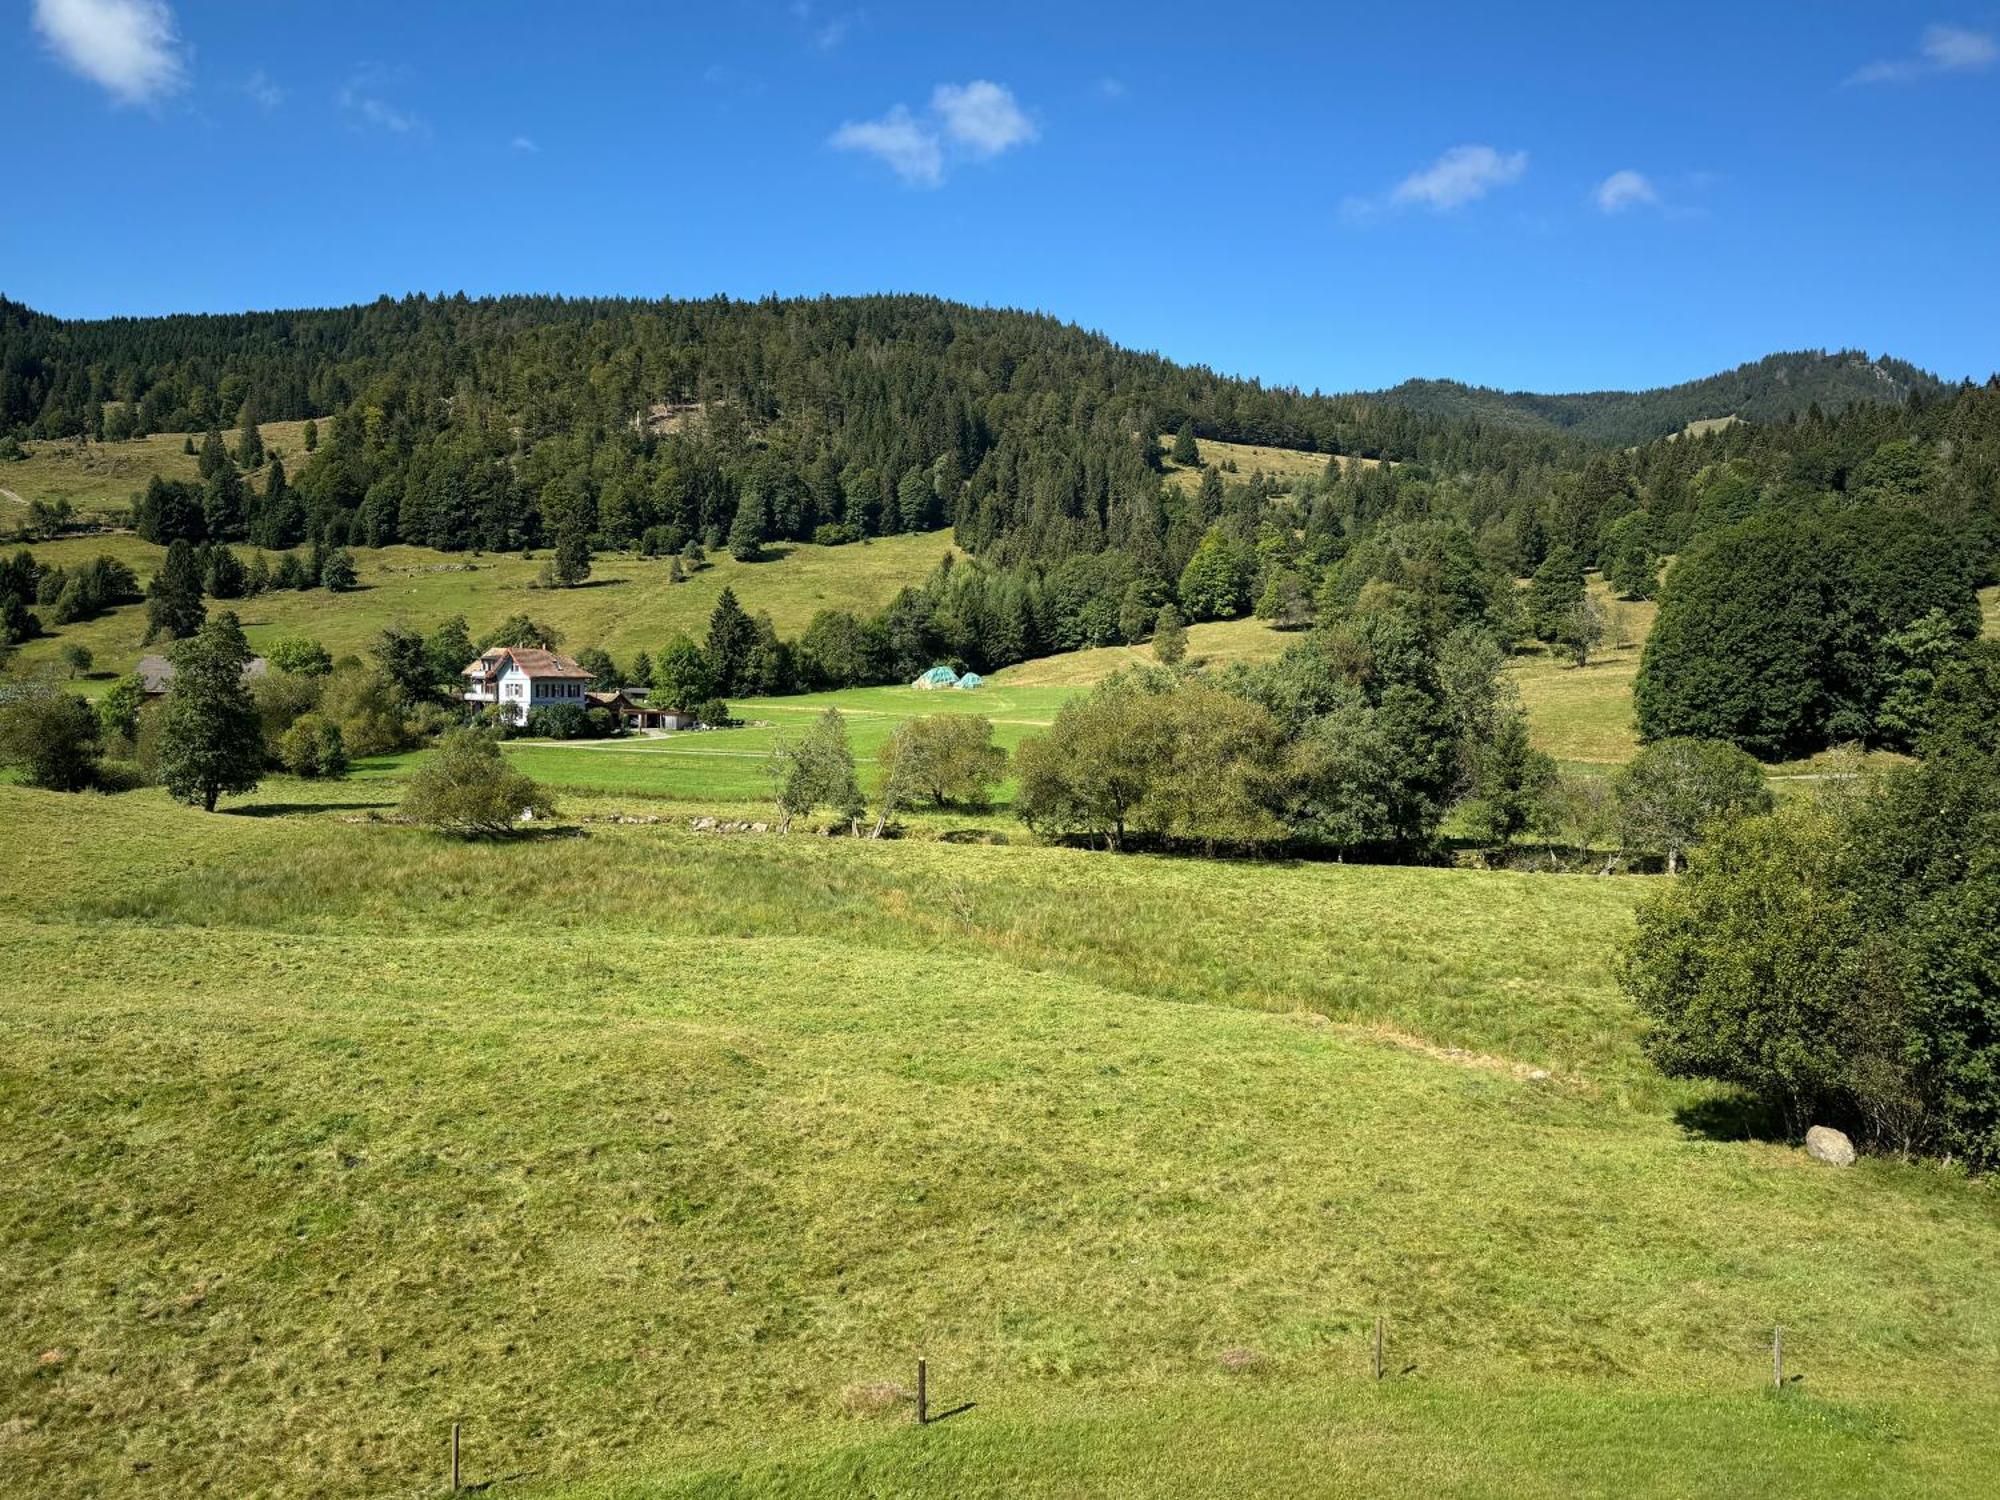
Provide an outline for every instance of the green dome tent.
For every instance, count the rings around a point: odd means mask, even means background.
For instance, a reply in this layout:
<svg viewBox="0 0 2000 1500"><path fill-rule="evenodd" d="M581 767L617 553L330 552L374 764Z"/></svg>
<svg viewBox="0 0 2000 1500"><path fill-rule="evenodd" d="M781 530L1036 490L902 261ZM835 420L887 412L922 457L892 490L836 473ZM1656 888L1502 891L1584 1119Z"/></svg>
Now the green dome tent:
<svg viewBox="0 0 2000 1500"><path fill-rule="evenodd" d="M954 686L960 690L974 690L983 686L983 679L978 673L968 672L956 680Z"/></svg>
<svg viewBox="0 0 2000 1500"><path fill-rule="evenodd" d="M929 690L955 687L958 683L958 677L949 666L937 665L924 672L911 684L914 689Z"/></svg>

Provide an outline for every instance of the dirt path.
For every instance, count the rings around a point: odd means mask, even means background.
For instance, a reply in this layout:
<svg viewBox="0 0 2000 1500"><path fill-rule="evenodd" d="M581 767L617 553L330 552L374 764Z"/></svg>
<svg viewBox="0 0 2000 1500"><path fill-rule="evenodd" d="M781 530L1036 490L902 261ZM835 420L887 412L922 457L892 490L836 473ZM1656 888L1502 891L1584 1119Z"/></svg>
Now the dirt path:
<svg viewBox="0 0 2000 1500"><path fill-rule="evenodd" d="M12 490L0 486L0 497L18 504L26 506L29 502Z"/></svg>

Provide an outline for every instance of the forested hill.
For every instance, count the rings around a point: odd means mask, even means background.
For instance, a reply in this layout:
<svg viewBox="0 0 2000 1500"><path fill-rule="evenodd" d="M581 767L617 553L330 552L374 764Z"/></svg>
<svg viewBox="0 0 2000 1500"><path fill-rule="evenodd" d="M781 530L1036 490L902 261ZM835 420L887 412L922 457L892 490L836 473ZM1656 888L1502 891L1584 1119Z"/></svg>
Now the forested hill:
<svg viewBox="0 0 2000 1500"><path fill-rule="evenodd" d="M1502 391L1445 380L1410 380L1379 394L1380 399L1438 419L1476 422L1521 432L1561 433L1595 443L1627 446L1678 432L1693 423L1731 417L1764 423L1784 421L1818 408L1829 415L1861 403L1904 403L1915 393L1936 394L1944 388L1936 376L1889 356L1872 359L1862 351L1779 353L1706 378L1641 392L1609 391L1553 395Z"/></svg>

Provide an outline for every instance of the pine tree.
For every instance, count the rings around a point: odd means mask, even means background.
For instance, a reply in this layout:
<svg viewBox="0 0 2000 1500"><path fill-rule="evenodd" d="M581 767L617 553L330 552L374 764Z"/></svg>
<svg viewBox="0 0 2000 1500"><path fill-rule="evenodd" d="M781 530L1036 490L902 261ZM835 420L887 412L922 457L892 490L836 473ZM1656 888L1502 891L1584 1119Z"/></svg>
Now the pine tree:
<svg viewBox="0 0 2000 1500"><path fill-rule="evenodd" d="M756 624L741 607L732 589L724 586L711 615L706 644L706 655L715 678L715 691L724 695L739 694L751 652L757 644Z"/></svg>
<svg viewBox="0 0 2000 1500"><path fill-rule="evenodd" d="M265 449L255 418L246 411L243 420L235 453L235 460L240 469L251 470L259 467L265 462Z"/></svg>
<svg viewBox="0 0 2000 1500"><path fill-rule="evenodd" d="M1186 467L1198 467L1201 461L1193 422L1190 418L1182 424L1176 434L1171 451L1171 457L1174 463Z"/></svg>
<svg viewBox="0 0 2000 1500"><path fill-rule="evenodd" d="M147 629L143 642L149 644L159 638L178 640L192 636L202 627L207 614L202 599L202 569L194 548L185 538L172 542L148 590Z"/></svg>
<svg viewBox="0 0 2000 1500"><path fill-rule="evenodd" d="M318 445L318 426L315 420L309 418L305 422L302 433L302 440L304 451L309 454L313 453Z"/></svg>
<svg viewBox="0 0 2000 1500"><path fill-rule="evenodd" d="M172 650L175 673L160 712L159 770L162 783L176 800L213 812L220 794L253 791L262 770L263 740L259 716L242 674L252 655L235 616L226 611Z"/></svg>
<svg viewBox="0 0 2000 1500"><path fill-rule="evenodd" d="M754 562L761 559L765 517L765 508L761 494L753 488L746 489L738 505L728 538L728 545L731 556L740 562Z"/></svg>
<svg viewBox="0 0 2000 1500"><path fill-rule="evenodd" d="M1558 548L1550 552L1534 574L1528 594L1527 611L1529 628L1536 639L1552 643L1557 641L1586 594L1583 568L1573 552Z"/></svg>

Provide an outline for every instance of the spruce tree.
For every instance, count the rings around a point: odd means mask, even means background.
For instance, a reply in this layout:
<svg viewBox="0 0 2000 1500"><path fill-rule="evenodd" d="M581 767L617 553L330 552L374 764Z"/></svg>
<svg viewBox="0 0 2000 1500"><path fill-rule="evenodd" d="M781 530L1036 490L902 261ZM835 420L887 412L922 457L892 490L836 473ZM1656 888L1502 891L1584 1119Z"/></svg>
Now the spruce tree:
<svg viewBox="0 0 2000 1500"><path fill-rule="evenodd" d="M175 674L160 712L159 769L162 783L176 800L213 812L220 794L253 791L262 770L263 738L259 716L243 675L251 654L235 615L225 611L171 651Z"/></svg>
<svg viewBox="0 0 2000 1500"><path fill-rule="evenodd" d="M739 693L749 658L758 641L755 623L741 607L731 588L724 587L711 614L705 651L715 680L715 691L724 695Z"/></svg>
<svg viewBox="0 0 2000 1500"><path fill-rule="evenodd" d="M193 546L182 537L169 546L160 570L149 585L145 645L161 637L177 640L192 636L202 627L207 614L202 599L202 568Z"/></svg>
<svg viewBox="0 0 2000 1500"><path fill-rule="evenodd" d="M1177 432L1172 446L1171 457L1176 464L1191 468L1200 466L1200 458L1194 425L1191 419L1183 422Z"/></svg>
<svg viewBox="0 0 2000 1500"><path fill-rule="evenodd" d="M753 562L761 559L764 527L764 501L756 489L746 489L738 505L728 539L728 545L731 556L740 562Z"/></svg>

